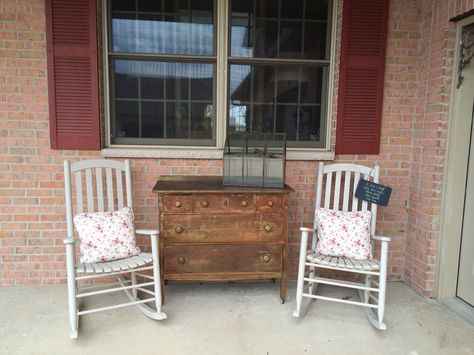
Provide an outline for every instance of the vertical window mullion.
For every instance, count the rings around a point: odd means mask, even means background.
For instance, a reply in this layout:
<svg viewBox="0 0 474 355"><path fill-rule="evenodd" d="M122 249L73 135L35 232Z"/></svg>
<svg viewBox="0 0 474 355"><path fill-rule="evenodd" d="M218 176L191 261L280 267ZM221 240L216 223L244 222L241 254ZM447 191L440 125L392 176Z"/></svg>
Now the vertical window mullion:
<svg viewBox="0 0 474 355"><path fill-rule="evenodd" d="M191 78L188 78L188 106L188 138L192 138L192 107L191 88Z"/></svg>
<svg viewBox="0 0 474 355"><path fill-rule="evenodd" d="M254 97L254 89L255 71L255 67L254 66L250 66L251 79L250 88L250 131L253 131L254 111L255 102Z"/></svg>
<svg viewBox="0 0 474 355"><path fill-rule="evenodd" d="M216 66L217 71L216 80L216 88L215 103L216 107L215 111L216 133L216 144L218 149L223 149L225 140L227 125L227 94L228 90L227 86L228 76L228 66L227 62L228 48L228 40L229 6L229 1L231 0L221 1L215 0L216 7L217 21L216 28L217 32L216 39L216 57L217 55Z"/></svg>
<svg viewBox="0 0 474 355"><path fill-rule="evenodd" d="M278 99L277 101L278 89L277 87L278 83L278 68L277 66L273 68L274 70L275 76L274 74L275 79L274 84L274 93L273 112L273 124L272 133L275 133L276 131L276 123L277 115Z"/></svg>
<svg viewBox="0 0 474 355"><path fill-rule="evenodd" d="M295 135L296 133L296 139L298 142L299 138L299 134L300 114L300 110L301 94L302 74L302 68L299 68L298 81L298 91L296 109L297 115L296 130Z"/></svg>
<svg viewBox="0 0 474 355"><path fill-rule="evenodd" d="M138 76L138 119L138 133L140 139L142 136L142 106L141 87L141 76Z"/></svg>

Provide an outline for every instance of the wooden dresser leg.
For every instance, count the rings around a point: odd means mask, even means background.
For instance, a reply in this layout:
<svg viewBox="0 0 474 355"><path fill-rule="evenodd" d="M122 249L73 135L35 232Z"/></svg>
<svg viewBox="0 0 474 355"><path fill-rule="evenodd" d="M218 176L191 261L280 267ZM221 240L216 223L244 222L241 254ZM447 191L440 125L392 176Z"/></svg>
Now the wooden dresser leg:
<svg viewBox="0 0 474 355"><path fill-rule="evenodd" d="M281 304L284 304L286 300L286 277L282 277L280 280L280 294Z"/></svg>

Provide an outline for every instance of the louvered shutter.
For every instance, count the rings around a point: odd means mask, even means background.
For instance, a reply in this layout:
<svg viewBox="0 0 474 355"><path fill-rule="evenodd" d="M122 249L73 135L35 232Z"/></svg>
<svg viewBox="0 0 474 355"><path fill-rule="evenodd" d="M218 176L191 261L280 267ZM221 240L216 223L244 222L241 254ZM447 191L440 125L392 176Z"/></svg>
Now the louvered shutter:
<svg viewBox="0 0 474 355"><path fill-rule="evenodd" d="M100 149L100 135L98 85L97 34L96 25L97 15L96 0L45 0L46 14L49 101L50 111L50 129L51 147L55 149Z"/></svg>
<svg viewBox="0 0 474 355"><path fill-rule="evenodd" d="M336 143L336 154L379 154L385 61L389 0L344 0L343 7L342 39L339 78L338 107Z"/></svg>

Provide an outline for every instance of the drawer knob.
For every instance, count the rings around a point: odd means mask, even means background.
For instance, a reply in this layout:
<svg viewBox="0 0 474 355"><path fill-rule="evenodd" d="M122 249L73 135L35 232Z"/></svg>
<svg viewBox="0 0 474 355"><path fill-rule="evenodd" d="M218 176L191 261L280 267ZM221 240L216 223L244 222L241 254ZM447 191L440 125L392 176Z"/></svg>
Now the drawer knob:
<svg viewBox="0 0 474 355"><path fill-rule="evenodd" d="M174 205L175 205L175 207L179 208L179 207L183 206L182 205L181 201L176 201Z"/></svg>
<svg viewBox="0 0 474 355"><path fill-rule="evenodd" d="M271 207L275 204L274 203L272 200L269 200L267 203L268 206Z"/></svg>
<svg viewBox="0 0 474 355"><path fill-rule="evenodd" d="M176 226L175 228L175 232L178 233L182 233L184 229L183 228L182 226Z"/></svg>
<svg viewBox="0 0 474 355"><path fill-rule="evenodd" d="M181 256L177 258L177 262L180 264L184 264L185 262L185 258Z"/></svg>
<svg viewBox="0 0 474 355"><path fill-rule="evenodd" d="M242 201L241 202L241 206L246 207L248 204L249 203L245 200L244 200Z"/></svg>
<svg viewBox="0 0 474 355"><path fill-rule="evenodd" d="M266 263L270 261L270 256L269 254L265 254L262 258L262 261Z"/></svg>
<svg viewBox="0 0 474 355"><path fill-rule="evenodd" d="M201 201L201 203L200 203L202 207L207 207L209 205L208 201Z"/></svg>
<svg viewBox="0 0 474 355"><path fill-rule="evenodd" d="M264 228L266 232L270 232L272 229L271 225L265 225L265 227Z"/></svg>

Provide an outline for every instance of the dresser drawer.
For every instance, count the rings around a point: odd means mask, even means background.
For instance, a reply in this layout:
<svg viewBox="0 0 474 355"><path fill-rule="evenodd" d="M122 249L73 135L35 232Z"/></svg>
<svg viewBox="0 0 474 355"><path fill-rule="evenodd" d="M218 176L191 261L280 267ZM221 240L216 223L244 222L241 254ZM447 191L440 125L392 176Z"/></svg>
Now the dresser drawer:
<svg viewBox="0 0 474 355"><path fill-rule="evenodd" d="M194 273L255 272L281 272L282 268L282 253L281 246L277 245L272 245L268 246L262 245L182 245L178 246L164 246L164 274L171 274Z"/></svg>
<svg viewBox="0 0 474 355"><path fill-rule="evenodd" d="M178 195L165 195L163 198L163 204L164 212L181 213L187 213L192 212L193 208L193 195L182 195L176 194Z"/></svg>
<svg viewBox="0 0 474 355"><path fill-rule="evenodd" d="M195 242L193 243L226 242L276 242L282 239L283 224L281 215L266 215L252 214L248 215L240 214L219 214L211 215L207 214L195 215L176 215L166 214L163 223L163 236L165 244Z"/></svg>
<svg viewBox="0 0 474 355"><path fill-rule="evenodd" d="M284 225L284 217L280 214L260 214L259 233L259 240L282 240L284 235L283 231Z"/></svg>
<svg viewBox="0 0 474 355"><path fill-rule="evenodd" d="M246 213L255 213L255 195L251 194L196 194L194 200L194 212L203 214L212 213L230 213L232 212L245 214Z"/></svg>
<svg viewBox="0 0 474 355"><path fill-rule="evenodd" d="M283 196L273 195L257 195L256 198L257 210L262 213L276 213L281 212L285 210L284 201L285 201Z"/></svg>

